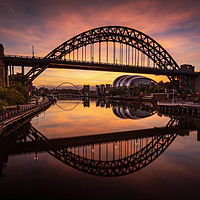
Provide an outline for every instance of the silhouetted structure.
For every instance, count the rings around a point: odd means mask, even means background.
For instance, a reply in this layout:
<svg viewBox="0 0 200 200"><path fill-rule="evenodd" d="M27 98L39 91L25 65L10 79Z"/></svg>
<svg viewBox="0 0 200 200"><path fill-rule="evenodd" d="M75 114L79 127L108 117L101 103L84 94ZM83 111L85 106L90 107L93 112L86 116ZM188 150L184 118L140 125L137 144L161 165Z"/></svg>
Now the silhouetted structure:
<svg viewBox="0 0 200 200"><path fill-rule="evenodd" d="M4 56L3 60L6 67L7 65L14 66L21 66L23 71L23 66L29 66L33 67L23 76L22 82L27 86L46 69L49 68L62 68L75 69L94 70L107 71L124 72L153 74L162 75L166 75L173 84L178 93L188 93L199 92L197 87L200 80L199 74L191 70L186 70L181 68L172 57L162 46L149 36L137 30L131 28L119 26L105 26L86 31L68 40L56 48L43 58L39 58L33 57L29 58L13 56ZM102 53L102 42L106 43L106 55L103 62ZM119 43L119 57L117 57L116 50L116 43ZM98 46L98 57L95 58L95 51L94 53L95 46ZM112 44L112 53L107 51ZM110 53L113 55L111 62L109 60ZM95 43L99 44L94 46Z"/></svg>
<svg viewBox="0 0 200 200"><path fill-rule="evenodd" d="M82 92L85 96L89 96L90 94L90 86L88 85L84 85L82 91Z"/></svg>

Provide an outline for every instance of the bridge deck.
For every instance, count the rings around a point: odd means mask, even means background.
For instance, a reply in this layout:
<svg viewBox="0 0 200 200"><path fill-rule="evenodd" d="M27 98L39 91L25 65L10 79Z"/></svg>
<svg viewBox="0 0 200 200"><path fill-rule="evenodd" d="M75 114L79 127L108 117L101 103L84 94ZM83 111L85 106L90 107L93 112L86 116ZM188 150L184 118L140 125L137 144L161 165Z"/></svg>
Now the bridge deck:
<svg viewBox="0 0 200 200"><path fill-rule="evenodd" d="M131 73L139 73L150 74L163 75L178 74L197 75L200 73L184 70L178 70L162 69L149 67L130 65L113 64L105 63L89 62L79 61L65 60L61 60L40 58L35 58L19 56L5 56L3 61L9 65L18 66L32 67L35 66L40 66L41 68L48 65L48 68L69 69L89 70L100 71L122 72Z"/></svg>

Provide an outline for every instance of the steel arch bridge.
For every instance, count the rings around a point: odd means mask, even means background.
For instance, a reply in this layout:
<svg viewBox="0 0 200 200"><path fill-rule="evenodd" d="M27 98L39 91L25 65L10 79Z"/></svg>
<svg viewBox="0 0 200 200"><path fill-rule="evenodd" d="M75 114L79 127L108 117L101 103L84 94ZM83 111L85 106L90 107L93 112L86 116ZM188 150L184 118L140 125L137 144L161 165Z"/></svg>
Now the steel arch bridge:
<svg viewBox="0 0 200 200"><path fill-rule="evenodd" d="M54 95L54 94L57 90L58 88L65 84L69 84L73 86L79 93L81 96L83 95L80 90L79 90L77 86L70 82L63 82L57 86L53 92L52 95Z"/></svg>
<svg viewBox="0 0 200 200"><path fill-rule="evenodd" d="M154 70L154 74L156 69L161 74L166 75L173 84L176 89L179 93L192 93L193 91L192 86L189 80L188 71L183 71L169 53L157 42L153 39L147 35L137 30L131 28L119 26L106 26L89 30L82 33L73 37L62 44L56 48L43 58L44 64L43 66L39 65L39 64L31 68L31 69L24 77L23 82L28 85L47 68L50 67L47 60L56 61L65 61L67 55L70 62L75 60L75 52L77 52L76 59L78 62L78 50L82 48L82 62L86 62L86 47L90 46L90 70L95 66L94 70L97 69L98 71L98 65L102 64L102 44L105 43L106 45L106 63L109 63L109 48L110 48L108 44L113 43L113 61L112 66L108 65L107 64L107 68L111 68L114 64L117 72L117 66L121 65L124 66L130 66L131 71L131 66L139 67L138 63L141 57L141 67L145 63L144 59L147 59L146 63L150 63L150 60L153 64L153 67L150 67L145 70L144 73L148 71ZM98 63L94 63L94 46L95 42L99 44L98 57ZM119 64L116 63L116 47L117 43L119 47ZM130 48L132 48L132 65L130 63L131 52ZM81 65L80 60L79 63L75 63L74 65ZM107 71L105 67L103 71ZM139 53L141 54L139 59Z"/></svg>

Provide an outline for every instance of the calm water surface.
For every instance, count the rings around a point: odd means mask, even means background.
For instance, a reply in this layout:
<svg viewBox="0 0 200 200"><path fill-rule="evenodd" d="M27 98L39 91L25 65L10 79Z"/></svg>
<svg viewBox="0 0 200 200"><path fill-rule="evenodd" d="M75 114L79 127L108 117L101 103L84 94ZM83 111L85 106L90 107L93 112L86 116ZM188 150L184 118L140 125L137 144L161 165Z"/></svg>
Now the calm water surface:
<svg viewBox="0 0 200 200"><path fill-rule="evenodd" d="M0 159L2 171L0 182L0 193L1 199L94 199L200 199L200 144L198 133L200 122L194 119L190 120L186 119L187 123L191 123L184 128L186 121L176 118L175 122L169 123L173 126L177 125L179 120L182 124L177 129L170 134L161 130L162 136L158 136L159 127L164 127L170 122L171 117L158 114L153 110L152 105L132 104L128 106L120 102L116 102L112 105L104 102L98 101L83 102L79 100L58 100L58 105L54 105L47 110L31 120L31 122L24 128L14 133L19 135L15 142L14 146L12 142L1 143L1 157ZM36 149L27 151L23 145L19 146L18 151L13 147L17 144L24 142L20 137L24 138L31 126L36 130L46 137L46 140L53 140L60 139L59 141L72 137L97 135L101 134L128 131L133 131L133 137L128 139L112 139L106 142L107 138L102 142L94 137L93 140L98 141L90 144L70 147L71 148L62 148L57 147L53 152L47 152L38 145ZM148 130L142 137L138 137L139 132L136 131L144 129ZM127 163L134 160L134 166ZM84 137L80 141L85 141ZM187 130L189 125L190 132ZM13 141L12 137L9 141ZM27 141L31 141L30 137Z"/></svg>

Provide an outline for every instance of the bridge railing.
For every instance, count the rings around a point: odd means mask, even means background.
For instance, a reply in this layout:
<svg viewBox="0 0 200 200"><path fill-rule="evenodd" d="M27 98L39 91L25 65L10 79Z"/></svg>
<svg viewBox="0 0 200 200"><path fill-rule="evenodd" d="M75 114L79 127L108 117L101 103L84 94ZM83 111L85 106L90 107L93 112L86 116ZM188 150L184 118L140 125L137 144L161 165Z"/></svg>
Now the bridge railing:
<svg viewBox="0 0 200 200"><path fill-rule="evenodd" d="M6 119L10 117L14 116L18 114L32 109L36 107L35 103L34 105L32 105L20 106L18 110L16 105L16 107L15 110L5 111L1 111L0 116L0 122L1 122Z"/></svg>
<svg viewBox="0 0 200 200"><path fill-rule="evenodd" d="M6 55L5 53L5 57L16 58L22 58L27 59L25 58L34 59L42 59L45 57L33 56L35 57L31 56L26 56L12 55Z"/></svg>
<svg viewBox="0 0 200 200"><path fill-rule="evenodd" d="M140 65L136 64L138 65L130 65L132 64L128 65L129 64L116 63L108 62L110 63L104 62L89 61L81 60L74 60L68 59L58 60L50 58L40 57L36 56L32 57L34 56L27 56L11 55L5 55L5 57L14 58L30 59L38 59L43 60L43 59L55 61L59 62L60 61L74 62L81 63L87 63L98 64L96 65L101 64L107 64L115 66L117 65L120 66L130 66L146 68L155 68L157 67L144 66Z"/></svg>

